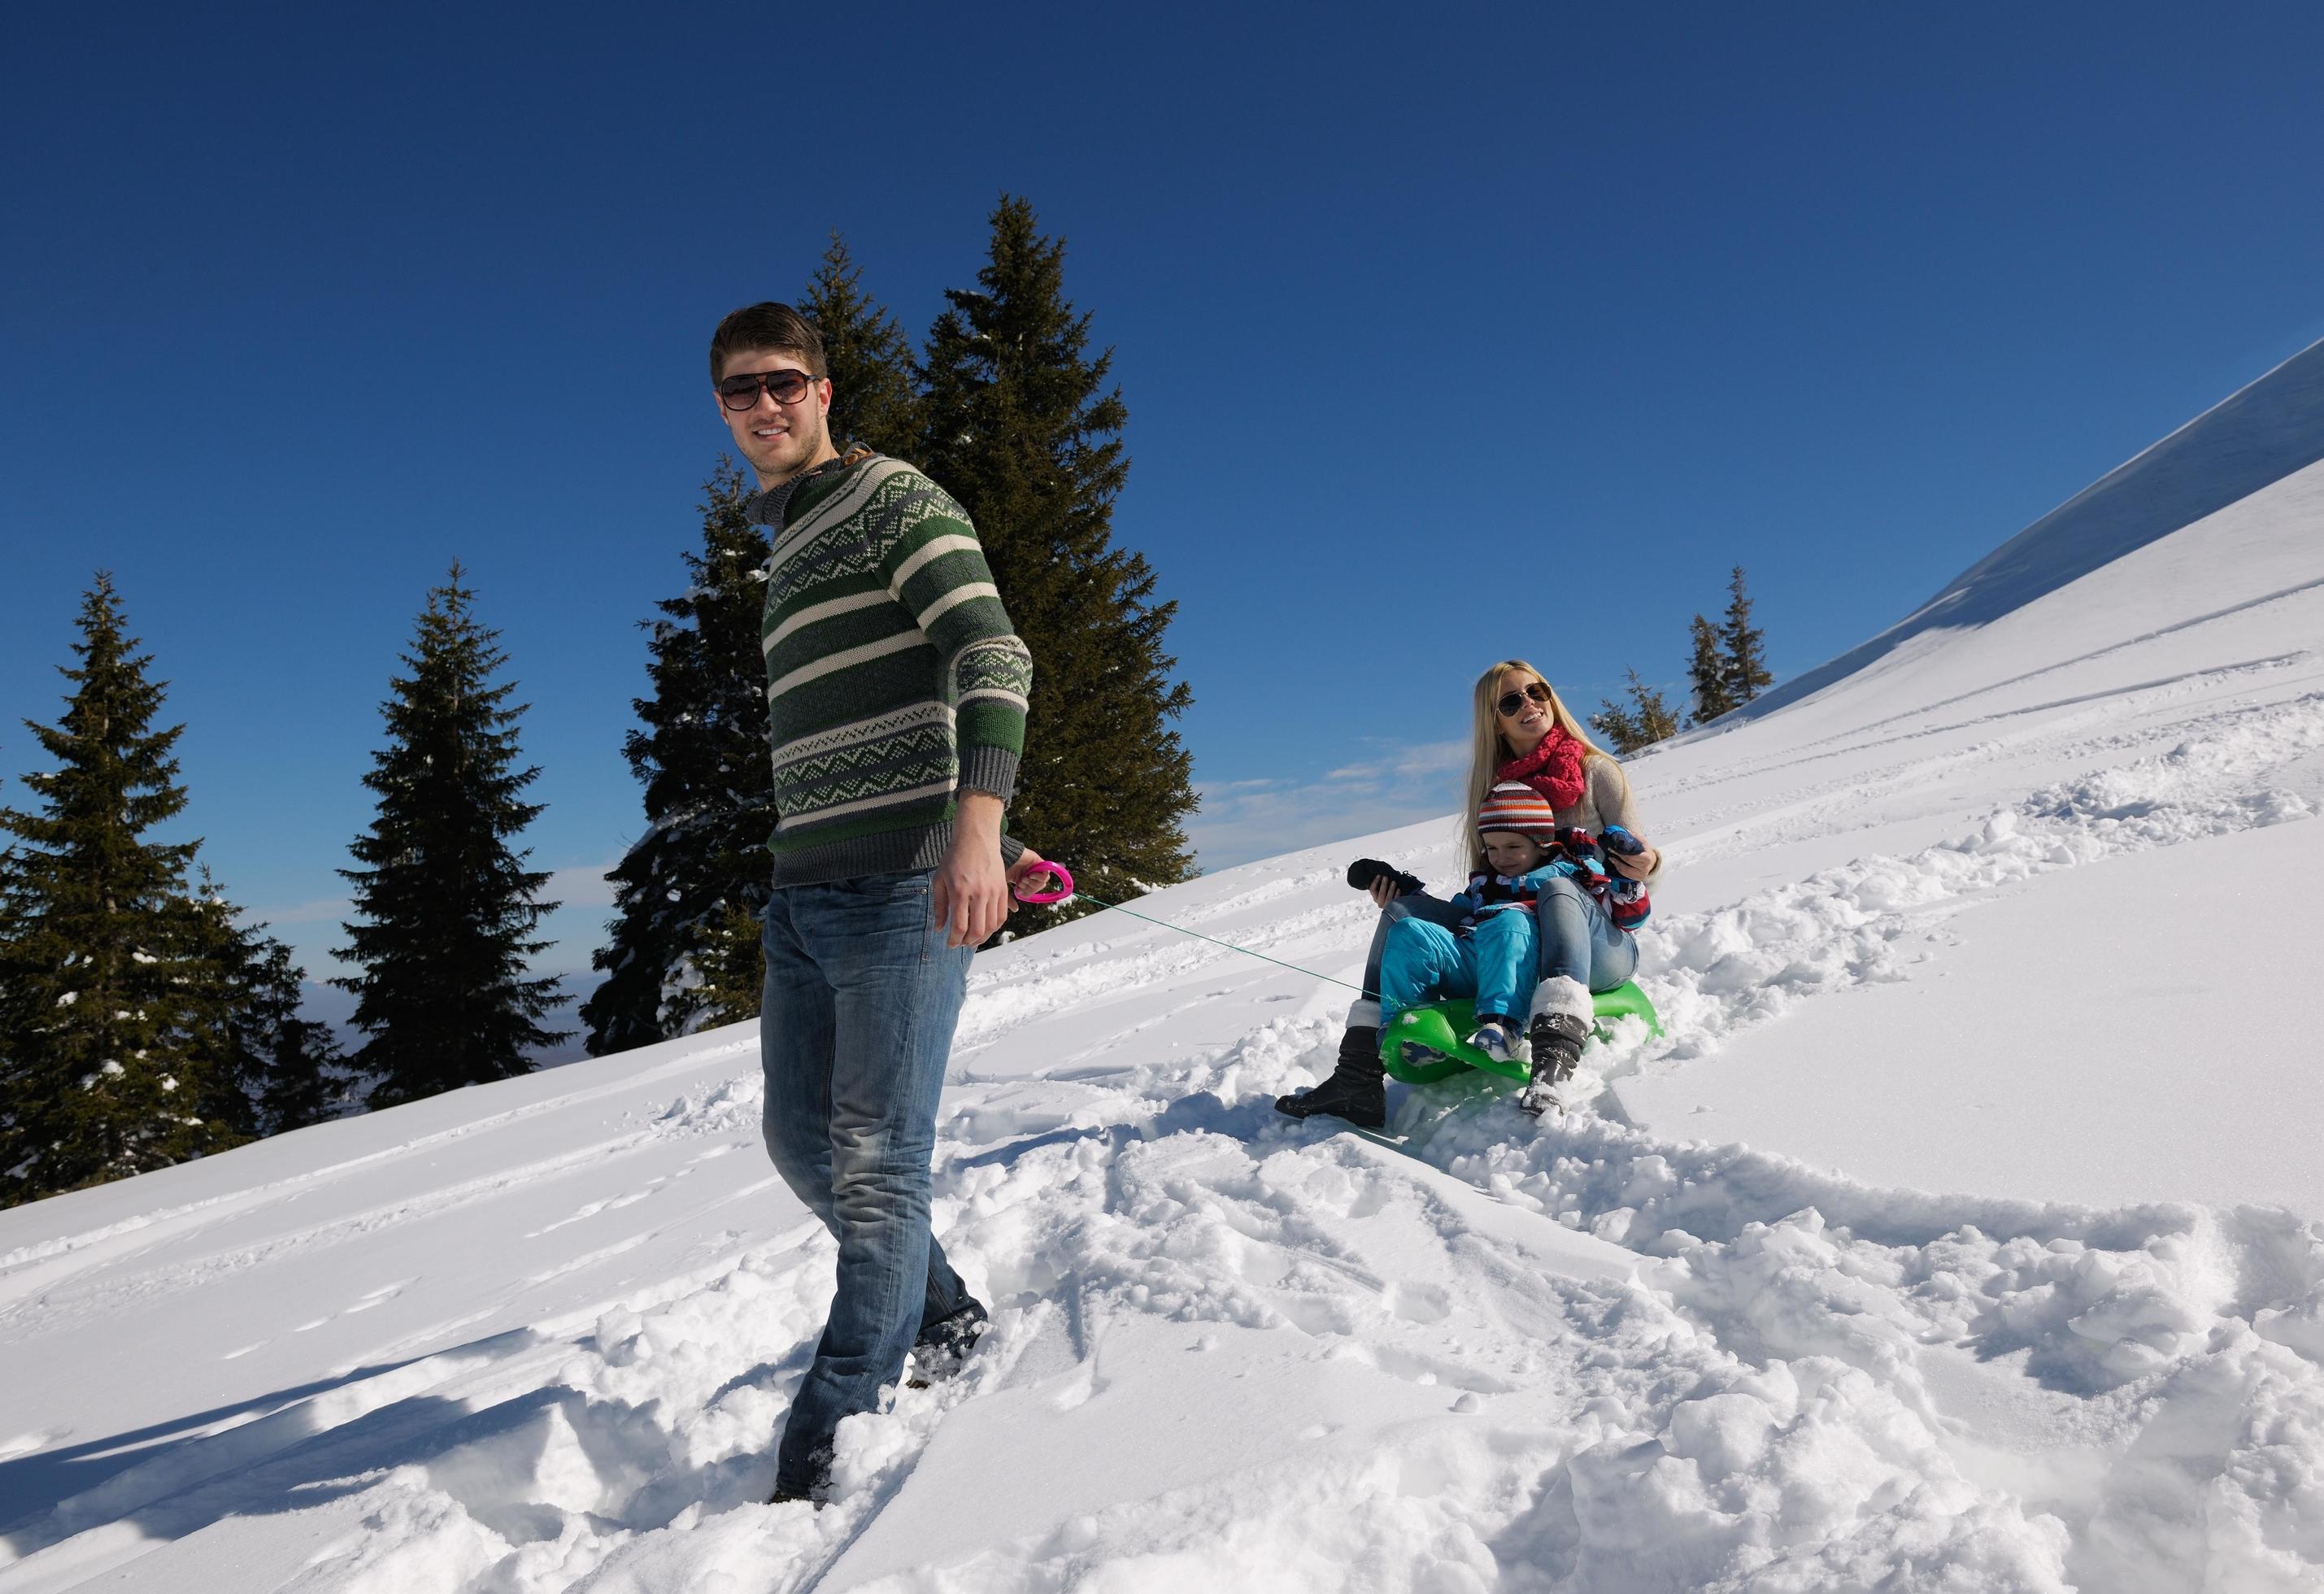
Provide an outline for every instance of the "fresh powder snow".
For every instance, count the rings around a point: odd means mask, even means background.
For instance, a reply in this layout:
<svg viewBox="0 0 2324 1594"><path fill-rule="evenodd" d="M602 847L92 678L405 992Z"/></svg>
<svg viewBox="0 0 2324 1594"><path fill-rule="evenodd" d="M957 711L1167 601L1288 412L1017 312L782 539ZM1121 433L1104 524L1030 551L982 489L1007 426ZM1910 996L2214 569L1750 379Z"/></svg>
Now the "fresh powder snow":
<svg viewBox="0 0 2324 1594"><path fill-rule="evenodd" d="M0 1592L110 1588L329 1590L2312 1590L2324 1586L2324 463L2239 476L2291 410L2324 438L2307 355L2049 517L1969 583L1976 613L1899 628L1843 670L1630 760L1643 815L1670 860L1640 972L1668 1033L1628 1021L1586 1055L1569 1113L1534 1121L1496 1081L1393 1089L1387 1136L1282 1119L1270 1101L1328 1071L1349 992L1113 913L1028 936L977 958L941 1115L935 1228L996 1321L965 1373L843 1426L835 1505L767 1506L773 1442L825 1313L834 1248L773 1176L760 1143L757 1029L744 1025L290 1134L201 1162L0 1214ZM1341 871L1366 853L1452 883L1452 815L1440 822L1242 866L1140 899L1153 917L1351 981L1375 916ZM2191 508L2171 528L2121 521L2151 492Z"/></svg>

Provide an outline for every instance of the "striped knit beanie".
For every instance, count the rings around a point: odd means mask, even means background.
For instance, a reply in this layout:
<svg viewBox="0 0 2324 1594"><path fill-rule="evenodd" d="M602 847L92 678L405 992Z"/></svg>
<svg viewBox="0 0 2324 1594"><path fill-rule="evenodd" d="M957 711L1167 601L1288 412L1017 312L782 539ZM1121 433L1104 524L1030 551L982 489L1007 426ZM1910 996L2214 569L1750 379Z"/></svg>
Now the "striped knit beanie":
<svg viewBox="0 0 2324 1594"><path fill-rule="evenodd" d="M1478 832L1504 831L1527 834L1546 841L1557 828L1554 810L1547 799L1524 782L1509 781L1494 786L1480 808L1477 823Z"/></svg>

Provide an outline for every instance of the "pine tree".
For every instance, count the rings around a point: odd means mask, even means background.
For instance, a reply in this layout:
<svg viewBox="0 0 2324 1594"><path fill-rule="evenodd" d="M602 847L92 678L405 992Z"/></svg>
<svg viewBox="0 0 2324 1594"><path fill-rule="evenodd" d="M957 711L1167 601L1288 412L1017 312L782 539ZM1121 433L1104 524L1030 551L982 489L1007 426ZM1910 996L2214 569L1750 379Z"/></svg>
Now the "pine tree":
<svg viewBox="0 0 2324 1594"><path fill-rule="evenodd" d="M1699 725L1711 722L1738 705L1729 693L1728 663L1721 646L1721 634L1718 627L1698 613L1691 620L1692 654L1688 672L1692 699L1692 723Z"/></svg>
<svg viewBox="0 0 2324 1594"><path fill-rule="evenodd" d="M170 944L178 950L180 966L189 972L180 988L187 1000L186 1043L199 1064L190 1071L203 1086L194 1110L208 1121L224 1124L236 1139L249 1139L263 1132L258 1102L264 1083L264 1061L243 1050L238 1023L244 994L238 977L245 938L235 922L235 911L205 867L198 867L191 894L172 901L166 923Z"/></svg>
<svg viewBox="0 0 2324 1594"><path fill-rule="evenodd" d="M775 820L759 625L769 543L765 530L746 519L749 484L733 462L723 460L704 485L702 550L683 555L691 581L685 594L658 604L666 619L650 623L650 697L632 701L642 727L630 732L622 751L643 790L647 830L611 873L619 917L608 925L609 944L594 954L593 966L607 976L581 1009L591 1055L603 1055L680 1035L702 1024L756 1016L756 981L731 967L734 952L721 942L716 949L731 978L724 997L705 993L703 966L711 942L731 937L730 908L754 920L770 889L771 865L764 848Z"/></svg>
<svg viewBox="0 0 2324 1594"><path fill-rule="evenodd" d="M337 1042L328 1027L300 1016L304 971L291 962L290 948L259 927L244 932L236 977L240 991L235 1037L238 1052L247 1059L255 1084L254 1099L263 1132L269 1136L338 1117L352 1105L352 1087Z"/></svg>
<svg viewBox="0 0 2324 1594"><path fill-rule="evenodd" d="M834 396L829 419L834 442L844 449L850 442L861 442L883 454L908 458L918 435L918 407L910 346L899 322L860 289L861 270L853 263L842 236L835 231L799 308L815 323L823 341Z"/></svg>
<svg viewBox="0 0 2324 1594"><path fill-rule="evenodd" d="M1764 631L1750 626L1751 602L1746 594L1744 568L1739 565L1732 568L1729 602L1720 630L1726 693L1731 706L1751 702L1774 680L1765 662Z"/></svg>
<svg viewBox="0 0 2324 1594"><path fill-rule="evenodd" d="M1642 743L1642 733L1632 713L1609 698L1602 699L1600 710L1587 716L1588 726L1600 738L1611 745L1617 753L1626 755Z"/></svg>
<svg viewBox="0 0 2324 1594"><path fill-rule="evenodd" d="M1616 752L1626 755L1666 739L1680 728L1676 713L1671 709L1662 691L1646 686L1634 668L1627 670L1630 705L1628 709L1609 699L1602 699L1600 712L1590 716L1590 726L1613 743Z"/></svg>
<svg viewBox="0 0 2324 1594"><path fill-rule="evenodd" d="M446 584L429 592L413 644L382 709L389 737L364 783L379 797L375 818L350 847L361 868L339 871L352 883L358 920L344 926L351 944L337 954L364 972L335 981L359 997L354 1023L369 1036L352 1065L377 1080L368 1100L377 1107L530 1071L529 1052L566 1038L538 1023L558 999L558 979L526 977L526 960L549 944L530 936L555 904L536 900L548 875L523 868L528 855L510 842L543 810L519 796L540 771L517 766L520 706L506 706L515 683L493 681L507 658L473 613L474 594L456 561Z"/></svg>
<svg viewBox="0 0 2324 1594"><path fill-rule="evenodd" d="M23 777L42 801L38 813L0 808L0 831L14 839L0 859L0 1206L166 1166L228 1147L247 1132L217 1110L230 1085L216 1070L226 1000L219 969L204 946L187 878L200 843L147 841L146 832L182 813L188 801L172 751L184 727L153 728L166 685L150 680L108 573L99 572L79 611L78 667L60 671L76 686L56 726L26 723L57 769Z"/></svg>
<svg viewBox="0 0 2324 1594"><path fill-rule="evenodd" d="M25 861L14 844L0 845L0 1208L43 1193L28 1184L32 1169L19 1161L22 1152L19 1128L25 1112L24 1099L36 1089L36 1060L29 1050L37 1000L30 987L34 968L23 947L37 925L36 907L27 899Z"/></svg>
<svg viewBox="0 0 2324 1594"><path fill-rule="evenodd" d="M338 1046L328 1027L300 1017L304 971L292 963L290 949L259 925L243 925L241 914L203 869L186 926L189 943L217 976L205 1034L213 1062L208 1074L217 1090L211 1114L249 1134L272 1135L339 1115L348 1104L351 1089Z"/></svg>
<svg viewBox="0 0 2324 1594"><path fill-rule="evenodd" d="M691 961L697 981L694 995L702 1027L726 1024L761 1016L765 970L761 918L736 894L729 898L699 927Z"/></svg>
<svg viewBox="0 0 2324 1594"><path fill-rule="evenodd" d="M1152 603L1156 576L1141 554L1113 546L1110 515L1129 468L1120 435L1128 415L1118 390L1107 386L1111 351L1086 358L1090 316L1076 313L1063 294L1064 241L1040 236L1030 204L1006 195L992 216L990 254L974 290L947 290L950 306L931 328L925 356L921 465L971 512L1013 624L1032 652L1036 672L1020 781L1010 827L1045 853L1068 861L1087 889L1111 901L1192 874L1183 821L1195 808L1188 755L1168 723L1192 703L1188 686L1167 678L1177 662L1162 649L1176 603Z"/></svg>

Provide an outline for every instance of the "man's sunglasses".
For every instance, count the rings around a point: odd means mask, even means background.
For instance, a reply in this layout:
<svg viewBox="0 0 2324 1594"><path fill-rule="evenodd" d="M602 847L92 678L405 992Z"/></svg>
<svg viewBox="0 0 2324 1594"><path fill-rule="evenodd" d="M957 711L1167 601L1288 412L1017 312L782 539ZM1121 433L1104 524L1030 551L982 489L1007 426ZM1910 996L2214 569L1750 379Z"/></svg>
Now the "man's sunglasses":
<svg viewBox="0 0 2324 1594"><path fill-rule="evenodd" d="M1539 705L1546 705L1552 701L1551 690L1543 683L1536 682L1527 686L1522 692L1513 691L1500 696L1496 705L1499 714L1504 717L1514 717L1527 698Z"/></svg>
<svg viewBox="0 0 2324 1594"><path fill-rule="evenodd" d="M761 388L779 404L787 405L798 402L816 379L798 370L788 369L765 373L731 375L718 382L716 390L725 409L743 412L756 407Z"/></svg>

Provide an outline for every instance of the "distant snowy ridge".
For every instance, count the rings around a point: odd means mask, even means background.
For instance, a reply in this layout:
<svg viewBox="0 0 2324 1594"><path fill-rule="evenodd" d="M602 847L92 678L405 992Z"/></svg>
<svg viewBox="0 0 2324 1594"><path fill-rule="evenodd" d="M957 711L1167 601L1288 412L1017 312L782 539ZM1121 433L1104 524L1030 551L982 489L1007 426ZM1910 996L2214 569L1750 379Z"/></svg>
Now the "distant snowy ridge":
<svg viewBox="0 0 2324 1594"><path fill-rule="evenodd" d="M1911 615L1863 643L1776 686L1720 723L1731 725L1759 718L1852 676L1928 631L1981 625L2024 606L2119 558L2324 459L2324 340L2319 340L2109 473L1970 567Z"/></svg>

